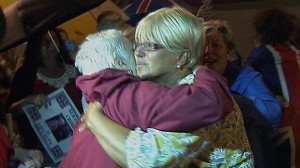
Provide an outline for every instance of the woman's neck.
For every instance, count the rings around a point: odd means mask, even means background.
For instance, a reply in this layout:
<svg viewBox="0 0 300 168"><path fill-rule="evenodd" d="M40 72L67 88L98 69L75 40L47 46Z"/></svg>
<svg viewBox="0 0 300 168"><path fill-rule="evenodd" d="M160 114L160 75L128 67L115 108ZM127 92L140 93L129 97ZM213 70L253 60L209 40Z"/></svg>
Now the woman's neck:
<svg viewBox="0 0 300 168"><path fill-rule="evenodd" d="M164 86L168 86L169 87L178 85L181 80L185 77L190 74L192 74L192 70L190 69L181 69L183 70L179 70L175 73L166 75L156 78L155 78L151 80L159 84Z"/></svg>
<svg viewBox="0 0 300 168"><path fill-rule="evenodd" d="M44 66L39 66L38 68L38 72L42 74L47 77L52 78L58 78L62 76L65 72L65 67L61 65L52 65L48 64Z"/></svg>

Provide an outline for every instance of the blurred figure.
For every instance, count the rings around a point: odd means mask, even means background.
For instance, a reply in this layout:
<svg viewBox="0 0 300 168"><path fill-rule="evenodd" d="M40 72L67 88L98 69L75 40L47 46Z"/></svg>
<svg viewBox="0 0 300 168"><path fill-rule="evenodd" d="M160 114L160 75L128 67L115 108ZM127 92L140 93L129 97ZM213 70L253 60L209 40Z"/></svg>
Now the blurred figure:
<svg viewBox="0 0 300 168"><path fill-rule="evenodd" d="M42 32L38 32L29 38L25 54L24 64L17 71L13 79L10 93L7 102L7 108L17 119L17 124L24 141L24 147L29 148L36 148L43 149L39 140L22 110L23 105L33 104L39 107L44 105L46 108L50 100L47 95L60 88L64 88L72 100L79 111L82 112L81 99L81 92L75 87L75 79L77 76L77 71L73 64L71 57L62 40L58 31L54 28Z"/></svg>
<svg viewBox="0 0 300 168"><path fill-rule="evenodd" d="M296 16L292 15L296 18L292 19L294 21L295 27L295 31L293 35L292 34L291 44L295 46L299 51L300 49L300 18Z"/></svg>
<svg viewBox="0 0 300 168"><path fill-rule="evenodd" d="M279 167L300 167L300 103L300 79L299 56L299 52L295 47L291 45L291 37L294 33L295 27L293 19L297 17L277 8L273 8L271 9L267 9L257 13L253 19L254 35L256 46L252 51L247 59L247 63L254 68L254 69L262 74L264 81L268 87L282 104L283 110L281 122L276 136L274 136L274 141L276 148L277 160L279 164Z"/></svg>
<svg viewBox="0 0 300 168"><path fill-rule="evenodd" d="M126 37L131 41L135 40L134 39L134 27L129 24L125 21L124 21L119 13L112 11L106 11L102 13L97 17L97 30L98 32L103 30L112 29L122 30L125 34Z"/></svg>
<svg viewBox="0 0 300 168"><path fill-rule="evenodd" d="M20 162L22 163L27 162L31 162L33 168L40 168L43 163L44 162L42 153L38 150L31 150L23 148L16 146L12 146L11 141L8 136L7 127L7 122L5 118L5 112L4 114L5 109L4 107L6 102L6 98L9 92L9 86L10 88L9 79L5 73L4 68L3 70L1 66L0 69L0 167L6 168L7 167L17 167ZM2 24L1 21L0 24Z"/></svg>
<svg viewBox="0 0 300 168"><path fill-rule="evenodd" d="M113 11L106 11L102 13L97 17L97 29L98 31L105 30L113 28L118 28L123 26L126 22L122 19L121 15Z"/></svg>
<svg viewBox="0 0 300 168"><path fill-rule="evenodd" d="M11 143L8 137L6 127L6 122L4 118L4 105L6 102L6 98L8 94L10 85L10 83L9 79L6 74L5 70L1 67L0 68L0 167L6 168L10 167L14 167L18 166L18 162L23 162L32 161L35 163L31 166L34 168L40 168L43 162L43 157L40 151L34 150L30 150L18 147L12 147ZM0 7L0 41L1 41L4 35L5 31L5 25L6 23L2 8Z"/></svg>
<svg viewBox="0 0 300 168"><path fill-rule="evenodd" d="M236 57L236 52L231 30L227 21L220 18L211 18L202 24L204 24L204 29L206 33L207 46L206 47L204 62L208 67L225 76L228 82L230 89L239 105L243 114L245 126L255 161L255 167L270 167L274 168L274 157L272 157L273 152L268 135L272 132L271 129L276 130L279 126L281 115L281 107L279 103L264 83L261 75L250 67L242 66L240 57Z"/></svg>
<svg viewBox="0 0 300 168"><path fill-rule="evenodd" d="M252 101L256 107L266 119L270 127L275 131L279 126L281 115L281 107L279 103L276 99L273 94L264 83L261 74L255 71L250 67L246 66L242 66L241 60L238 58L233 59L236 52L234 43L232 37L232 33L229 26L228 22L226 20L214 18L204 22L204 28L207 36L207 44L205 54L205 62L208 67L223 75L227 78L231 91L247 97L252 100Z"/></svg>
<svg viewBox="0 0 300 168"><path fill-rule="evenodd" d="M75 61L75 57L78 50L78 46L75 40L70 39L68 34L65 30L61 28L57 28L57 29L60 34L60 37L61 35L63 41L66 48L69 52L71 56L71 60Z"/></svg>

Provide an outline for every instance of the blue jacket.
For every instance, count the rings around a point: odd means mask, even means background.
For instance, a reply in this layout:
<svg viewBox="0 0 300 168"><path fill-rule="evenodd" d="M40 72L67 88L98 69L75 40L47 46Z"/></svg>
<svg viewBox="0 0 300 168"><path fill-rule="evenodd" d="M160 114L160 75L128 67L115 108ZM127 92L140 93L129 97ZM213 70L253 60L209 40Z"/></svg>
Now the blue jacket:
<svg viewBox="0 0 300 168"><path fill-rule="evenodd" d="M274 58L272 54L269 49L267 49L265 45L261 45L252 50L248 58L247 59L247 64L252 67L263 75L263 79L268 88L272 91L273 94L278 95L282 95L282 91L280 82L275 62Z"/></svg>
<svg viewBox="0 0 300 168"><path fill-rule="evenodd" d="M273 94L268 88L263 81L262 76L259 72L254 71L251 67L245 66L241 66L238 62L234 61L228 65L227 69L225 73L225 76L228 80L231 91L247 97L252 100L252 101L256 107L266 119L271 128L274 130L278 128L280 123L282 109L280 104L274 96Z"/></svg>

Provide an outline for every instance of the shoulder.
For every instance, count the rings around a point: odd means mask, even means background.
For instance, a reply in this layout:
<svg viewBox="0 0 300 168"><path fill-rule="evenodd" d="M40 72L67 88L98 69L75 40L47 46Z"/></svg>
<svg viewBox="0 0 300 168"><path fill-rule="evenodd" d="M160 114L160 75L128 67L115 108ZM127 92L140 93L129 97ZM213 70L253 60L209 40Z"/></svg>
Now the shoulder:
<svg viewBox="0 0 300 168"><path fill-rule="evenodd" d="M261 74L259 72L255 71L252 67L248 66L244 66L241 70L241 71L240 75L248 77L253 76L258 76Z"/></svg>
<svg viewBox="0 0 300 168"><path fill-rule="evenodd" d="M244 66L246 67L243 67L238 77L236 78L240 81L244 83L248 83L248 84L252 83L263 82L263 79L261 74L260 73L260 72L255 71L252 67L248 66Z"/></svg>
<svg viewBox="0 0 300 168"><path fill-rule="evenodd" d="M270 54L270 52L266 46L265 45L261 45L257 47L252 50L249 56L250 58L261 57L267 55L265 54Z"/></svg>

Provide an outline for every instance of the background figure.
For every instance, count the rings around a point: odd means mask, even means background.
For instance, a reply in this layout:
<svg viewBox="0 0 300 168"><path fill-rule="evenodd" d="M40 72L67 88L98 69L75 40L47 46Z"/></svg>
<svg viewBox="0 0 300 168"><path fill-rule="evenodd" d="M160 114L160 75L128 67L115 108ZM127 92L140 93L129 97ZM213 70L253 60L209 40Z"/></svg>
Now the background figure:
<svg viewBox="0 0 300 168"><path fill-rule="evenodd" d="M228 22L222 19L213 18L204 22L204 27L207 37L207 45L205 53L205 62L208 67L223 75L227 78L229 86L232 92L245 96L252 100L252 101L256 107L265 118L271 128L275 131L279 126L281 115L281 107L279 103L276 99L273 94L264 83L261 74L255 71L250 67L242 65L242 61L238 58L233 58L236 54L235 45L232 38L232 33L229 26Z"/></svg>
<svg viewBox="0 0 300 168"><path fill-rule="evenodd" d="M291 40L291 44L295 46L299 51L300 49L300 18L294 15L291 16L295 18L292 18L293 22L294 20L295 27L295 31L291 38L292 38Z"/></svg>
<svg viewBox="0 0 300 168"><path fill-rule="evenodd" d="M1 66L0 69L0 167L6 168L11 167L17 167L19 163L28 162L28 161L32 163L34 168L40 168L43 162L43 156L40 150L30 150L12 145L11 139L8 136L8 124L12 124L11 121L7 121L5 118L5 105L7 96L9 92L10 85L10 81L5 71ZM2 18L1 13L0 16L0 25L1 27L4 23L5 22L1 21ZM0 7L0 11L2 10Z"/></svg>
<svg viewBox="0 0 300 168"><path fill-rule="evenodd" d="M294 33L295 27L293 19L296 17L280 9L272 8L257 13L253 19L254 32L254 36L257 46L250 54L247 60L248 64L261 73L266 84L281 103L283 107L282 117L280 127L277 132L278 133L274 138L274 144L276 147L277 160L280 167L300 167L300 125L299 121L300 117L300 79L299 56L299 51L290 43L291 37Z"/></svg>
<svg viewBox="0 0 300 168"><path fill-rule="evenodd" d="M77 71L73 64L72 60L70 59L70 55L65 46L60 36L59 32L55 29L49 29L49 30L37 33L29 38L26 50L24 63L17 71L13 79L10 93L7 102L7 108L17 119L17 124L20 132L24 140L24 147L29 148L36 148L43 149L39 140L34 131L31 127L30 123L21 108L27 104L34 104L38 106L47 105L49 99L46 95L60 88L64 88L80 112L82 111L81 102L81 92L75 87L75 79L77 76Z"/></svg>
<svg viewBox="0 0 300 168"><path fill-rule="evenodd" d="M71 60L75 61L75 57L78 50L78 45L77 45L75 40L70 39L68 34L65 30L61 28L57 28L58 32L59 32L62 39L66 48L69 52L71 57Z"/></svg>
<svg viewBox="0 0 300 168"><path fill-rule="evenodd" d="M129 24L125 21L123 20L120 14L113 11L108 11L101 13L97 18L97 30L98 32L103 30L112 29L122 30L124 32L126 37L131 41L135 40L134 39L134 27Z"/></svg>
<svg viewBox="0 0 300 168"><path fill-rule="evenodd" d="M225 76L228 82L231 92L234 93L234 97L238 103L243 113L245 126L252 150L254 154L255 163L255 167L273 167L277 165L272 163L274 162L274 157L272 157L273 151L269 140L268 133L271 134L271 127L274 131L278 128L281 116L281 106L272 93L266 86L263 81L262 76L251 68L246 66L242 66L241 61L236 58L233 61L234 54L236 53L231 31L227 21L219 18L211 18L203 23L206 34L207 45L205 53L205 64L210 68Z"/></svg>
<svg viewBox="0 0 300 168"><path fill-rule="evenodd" d="M9 92L10 85L10 81L7 75L5 70L1 67L0 68L0 167L6 168L7 167L14 167L18 166L18 162L25 162L30 160L34 162L34 166L37 168L40 167L43 162L43 157L40 151L34 150L30 150L18 147L12 147L10 140L7 134L7 123L4 116L5 114L5 109L4 107L6 102L6 98ZM0 41L1 41L5 32L5 29L6 23L2 8L0 7Z"/></svg>

